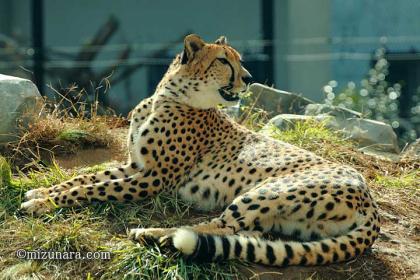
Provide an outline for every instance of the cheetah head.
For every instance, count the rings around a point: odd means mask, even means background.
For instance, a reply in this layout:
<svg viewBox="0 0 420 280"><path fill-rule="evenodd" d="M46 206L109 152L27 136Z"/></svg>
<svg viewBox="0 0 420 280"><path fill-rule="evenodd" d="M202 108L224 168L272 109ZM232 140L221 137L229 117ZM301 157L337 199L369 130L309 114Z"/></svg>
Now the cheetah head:
<svg viewBox="0 0 420 280"><path fill-rule="evenodd" d="M212 108L221 105L231 106L236 104L239 100L239 94L246 90L246 85L251 81L251 75L241 64L241 56L237 51L227 44L226 37L222 36L213 43L205 43L198 35L192 34L185 37L184 42L184 50L175 59L165 76L165 81L166 94L178 99L178 101L193 107L204 109Z"/></svg>

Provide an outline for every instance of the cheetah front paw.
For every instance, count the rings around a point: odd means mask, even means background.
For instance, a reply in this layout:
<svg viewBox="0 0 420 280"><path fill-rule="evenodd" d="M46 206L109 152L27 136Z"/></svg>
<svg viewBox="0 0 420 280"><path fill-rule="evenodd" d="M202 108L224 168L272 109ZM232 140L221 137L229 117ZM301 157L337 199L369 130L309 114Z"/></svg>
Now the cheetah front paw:
<svg viewBox="0 0 420 280"><path fill-rule="evenodd" d="M39 198L35 199L32 199L21 204L20 209L24 212L31 215L36 216L51 212L54 208L55 210L55 205L47 198Z"/></svg>
<svg viewBox="0 0 420 280"><path fill-rule="evenodd" d="M44 198L48 197L49 193L48 188L36 188L38 189L33 189L26 192L24 196L24 198L27 202L28 201L35 199Z"/></svg>

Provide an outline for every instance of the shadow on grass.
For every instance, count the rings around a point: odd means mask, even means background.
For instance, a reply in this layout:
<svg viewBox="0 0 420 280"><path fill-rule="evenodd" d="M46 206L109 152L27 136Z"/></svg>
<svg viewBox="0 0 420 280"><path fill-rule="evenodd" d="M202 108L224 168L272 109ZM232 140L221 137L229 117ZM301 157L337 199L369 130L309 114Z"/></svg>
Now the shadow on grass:
<svg viewBox="0 0 420 280"><path fill-rule="evenodd" d="M248 267L244 267L240 264L239 271L249 279L269 280L282 279L299 280L303 279L324 280L341 280L345 279L360 280L382 280L395 279L396 270L390 262L380 257L382 256L369 252L357 258L343 263L341 263L323 266L315 266L309 267L293 266L282 268L272 267L260 265L256 265Z"/></svg>

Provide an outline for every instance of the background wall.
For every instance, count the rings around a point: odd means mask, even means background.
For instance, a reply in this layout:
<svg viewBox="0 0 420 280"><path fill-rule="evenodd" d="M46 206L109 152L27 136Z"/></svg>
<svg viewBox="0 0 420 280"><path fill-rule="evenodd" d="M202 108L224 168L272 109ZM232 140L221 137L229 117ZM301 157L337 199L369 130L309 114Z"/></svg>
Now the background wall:
<svg viewBox="0 0 420 280"><path fill-rule="evenodd" d="M109 94L110 104L120 112L125 113L137 102L151 93L153 86L172 57L181 50L182 44L177 44L159 57L151 59L150 54L188 32L196 32L209 42L222 34L227 36L233 46L245 53L244 58L251 67L258 82L266 82L264 77L266 69L263 62L268 59L262 48L267 44L274 45L274 85L279 88L300 93L316 101L325 98L321 88L331 80L337 81L338 87L344 86L350 81L359 82L371 67L374 50L384 45L390 53L405 53L406 61L419 61L420 37L420 1L414 0L352 0L290 0L274 1L273 17L274 36L272 42L263 41L262 21L265 16L262 12L260 0L205 1L201 0L170 1L158 0L151 1L73 0L44 0L45 45L48 52L61 54L52 56L45 66L55 73L76 65L71 58L80 50L80 46L95 34L100 27L111 15L119 21L119 28L92 64L93 72L99 73L114 63L117 55L128 44L132 50L130 58L119 66L126 67L147 59L147 67L142 67L126 80L113 86ZM0 32L18 41L23 53L21 60L9 61L5 59L0 60L0 72L31 76L32 59L31 54L31 1L21 0L0 0ZM416 78L411 78L411 96L419 83ZM57 78L47 77L47 83L56 83ZM26 67L29 71L21 71Z"/></svg>

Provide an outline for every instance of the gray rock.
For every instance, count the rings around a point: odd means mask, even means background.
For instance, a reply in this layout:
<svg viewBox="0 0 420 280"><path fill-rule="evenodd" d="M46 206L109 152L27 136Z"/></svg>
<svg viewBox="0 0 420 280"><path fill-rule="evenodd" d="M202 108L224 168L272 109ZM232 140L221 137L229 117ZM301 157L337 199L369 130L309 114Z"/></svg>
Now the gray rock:
<svg viewBox="0 0 420 280"><path fill-rule="evenodd" d="M280 114L299 114L304 112L306 105L314 103L314 102L297 94L279 90L257 83L255 83L250 86L249 91L252 92L251 96L243 102L244 105L251 106L255 103L255 107L260 108L266 111L270 117Z"/></svg>
<svg viewBox="0 0 420 280"><path fill-rule="evenodd" d="M372 152L376 150L382 152L395 153L399 153L400 151L397 140L397 136L391 126L382 122L377 121L368 119L354 118L349 118L342 122L343 131L350 136L350 137L358 142L359 146Z"/></svg>
<svg viewBox="0 0 420 280"><path fill-rule="evenodd" d="M42 101L41 97L36 86L29 80L19 78L0 74L0 143L4 143L16 140L17 139L18 121L21 121L23 126L24 125L31 121L31 116L40 112Z"/></svg>
<svg viewBox="0 0 420 280"><path fill-rule="evenodd" d="M382 122L362 118L362 114L358 112L344 108L326 104L308 104L305 109L305 115L316 116L321 114L335 117L335 123L327 123L328 127L341 130L350 138L356 141L364 151L370 154L394 160L398 160L394 153L399 153L399 149L397 137L391 126Z"/></svg>
<svg viewBox="0 0 420 280"><path fill-rule="evenodd" d="M323 114L327 114L335 117L339 119L356 118L360 117L363 115L360 113L355 111L340 107L326 104L320 104L316 103L318 104L308 104L305 109L305 115L311 115L311 116Z"/></svg>

